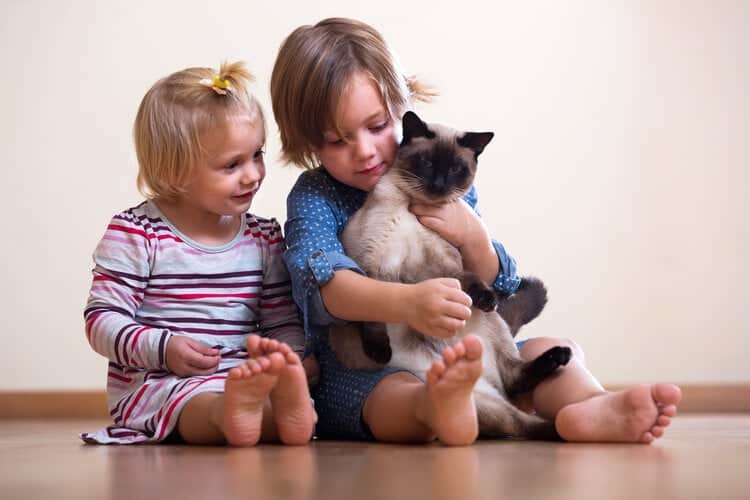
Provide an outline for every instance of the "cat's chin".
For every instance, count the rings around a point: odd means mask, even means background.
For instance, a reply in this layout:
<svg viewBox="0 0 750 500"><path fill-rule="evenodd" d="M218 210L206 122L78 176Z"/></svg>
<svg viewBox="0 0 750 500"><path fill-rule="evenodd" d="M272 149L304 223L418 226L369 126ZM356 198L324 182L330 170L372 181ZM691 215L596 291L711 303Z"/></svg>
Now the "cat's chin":
<svg viewBox="0 0 750 500"><path fill-rule="evenodd" d="M441 205L459 200L468 192L468 189L460 192L453 192L449 195L442 196L438 195L432 195L423 192L417 193L410 193L413 201L417 203L429 205Z"/></svg>

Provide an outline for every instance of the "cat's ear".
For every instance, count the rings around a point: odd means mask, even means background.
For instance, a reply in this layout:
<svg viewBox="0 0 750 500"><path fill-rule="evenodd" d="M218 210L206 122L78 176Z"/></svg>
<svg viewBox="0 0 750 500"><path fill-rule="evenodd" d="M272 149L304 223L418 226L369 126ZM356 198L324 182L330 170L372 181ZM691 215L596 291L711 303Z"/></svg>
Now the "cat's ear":
<svg viewBox="0 0 750 500"><path fill-rule="evenodd" d="M457 141L460 146L469 148L473 150L475 154L475 157L482 153L484 149L494 136L494 132L467 132L462 136Z"/></svg>
<svg viewBox="0 0 750 500"><path fill-rule="evenodd" d="M427 124L420 119L413 111L407 111L402 118L403 134L403 138L401 144L402 146L407 144L414 138L419 137L423 137L431 139L435 137L435 133L429 130Z"/></svg>

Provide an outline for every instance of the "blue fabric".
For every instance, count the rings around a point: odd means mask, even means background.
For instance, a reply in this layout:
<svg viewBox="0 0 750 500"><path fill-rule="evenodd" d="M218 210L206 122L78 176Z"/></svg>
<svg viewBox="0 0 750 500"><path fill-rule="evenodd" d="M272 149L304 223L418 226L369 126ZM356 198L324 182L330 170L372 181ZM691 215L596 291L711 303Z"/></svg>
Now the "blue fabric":
<svg viewBox="0 0 750 500"><path fill-rule="evenodd" d="M306 337L306 353L314 353L321 364L320 382L312 391L319 419L316 431L318 437L337 439L367 439L372 437L361 421L362 407L370 392L384 376L399 370L388 369L377 372L354 372L341 367L327 345L326 327L336 319L326 310L319 291L339 269L346 269L365 274L353 260L346 256L339 238L350 217L364 203L367 193L336 181L322 167L301 173L287 199L287 219L284 232L287 248L284 258L291 277L294 299L302 313ZM514 292L520 283L514 260L499 242L492 240L498 256L501 270L494 284L497 289L509 293ZM477 211L478 197L474 186L463 199Z"/></svg>

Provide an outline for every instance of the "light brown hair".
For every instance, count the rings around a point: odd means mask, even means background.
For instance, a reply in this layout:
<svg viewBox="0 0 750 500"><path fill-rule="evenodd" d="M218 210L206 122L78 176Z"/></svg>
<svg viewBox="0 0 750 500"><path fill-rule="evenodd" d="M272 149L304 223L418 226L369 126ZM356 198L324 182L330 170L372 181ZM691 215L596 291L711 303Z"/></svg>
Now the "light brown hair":
<svg viewBox="0 0 750 500"><path fill-rule="evenodd" d="M253 78L242 62L222 63L219 70L202 67L192 67L174 73L156 82L141 101L134 124L133 135L139 167L137 185L143 195L150 198L174 199L184 192L184 187L197 163L203 155L200 135L212 127L221 126L229 119L247 119L261 127L265 127L262 110L255 97L249 92L248 87ZM232 86L223 95L207 82L213 82L216 77Z"/></svg>
<svg viewBox="0 0 750 500"><path fill-rule="evenodd" d="M417 81L404 75L395 56L376 29L360 21L342 18L328 18L314 25L301 26L292 32L281 45L272 73L271 92L273 111L280 133L283 160L306 168L316 168L315 150L323 145L325 129L337 129L335 117L340 98L356 73L362 73L374 81L380 92L385 107L392 120L398 120L414 100L429 101L436 93Z"/></svg>

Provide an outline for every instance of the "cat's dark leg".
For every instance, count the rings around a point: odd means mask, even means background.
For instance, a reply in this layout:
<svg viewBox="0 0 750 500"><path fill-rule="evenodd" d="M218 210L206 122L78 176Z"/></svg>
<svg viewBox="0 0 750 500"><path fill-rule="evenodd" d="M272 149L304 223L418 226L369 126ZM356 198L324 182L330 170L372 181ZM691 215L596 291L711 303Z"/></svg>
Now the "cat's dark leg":
<svg viewBox="0 0 750 500"><path fill-rule="evenodd" d="M384 365L388 363L391 359L392 355L389 338L387 334L385 323L377 323L369 322L363 323L362 336L362 344L365 354L376 363Z"/></svg>
<svg viewBox="0 0 750 500"><path fill-rule="evenodd" d="M484 392L475 392L475 397L480 437L492 438L505 437L521 438L539 440L561 440L553 421L543 419L538 416L525 413L510 403L499 394L491 395Z"/></svg>
<svg viewBox="0 0 750 500"><path fill-rule="evenodd" d="M547 301L547 291L542 281L537 278L528 276L523 278L519 287L513 295L508 295L502 292L498 292L498 299L497 311L509 326L511 333L514 337L522 326L531 321L539 315L545 306Z"/></svg>
<svg viewBox="0 0 750 500"><path fill-rule="evenodd" d="M503 363L499 365L499 368L505 391L509 398L531 391L540 383L554 373L559 368L567 364L572 356L572 350L568 347L560 346L556 346L549 349L532 361L517 363Z"/></svg>
<svg viewBox="0 0 750 500"><path fill-rule="evenodd" d="M492 334L487 336L495 355L496 368L500 379L489 380L494 386L501 385L499 389L510 398L529 391L555 372L558 368L567 364L572 356L570 347L556 346L549 349L535 359L527 362L522 359L518 349L510 333L508 326L498 314L490 313L482 313L482 321L479 325L480 330Z"/></svg>
<svg viewBox="0 0 750 500"><path fill-rule="evenodd" d="M498 299L495 291L481 280L475 273L465 272L459 278L462 289L472 300L472 305L478 309L485 312L494 311L498 304Z"/></svg>
<svg viewBox="0 0 750 500"><path fill-rule="evenodd" d="M354 370L376 371L383 368L385 364L377 363L365 352L363 345L364 341L362 333L362 323L353 323L335 324L331 325L328 330L328 339L331 349L335 354L339 362L345 367Z"/></svg>

